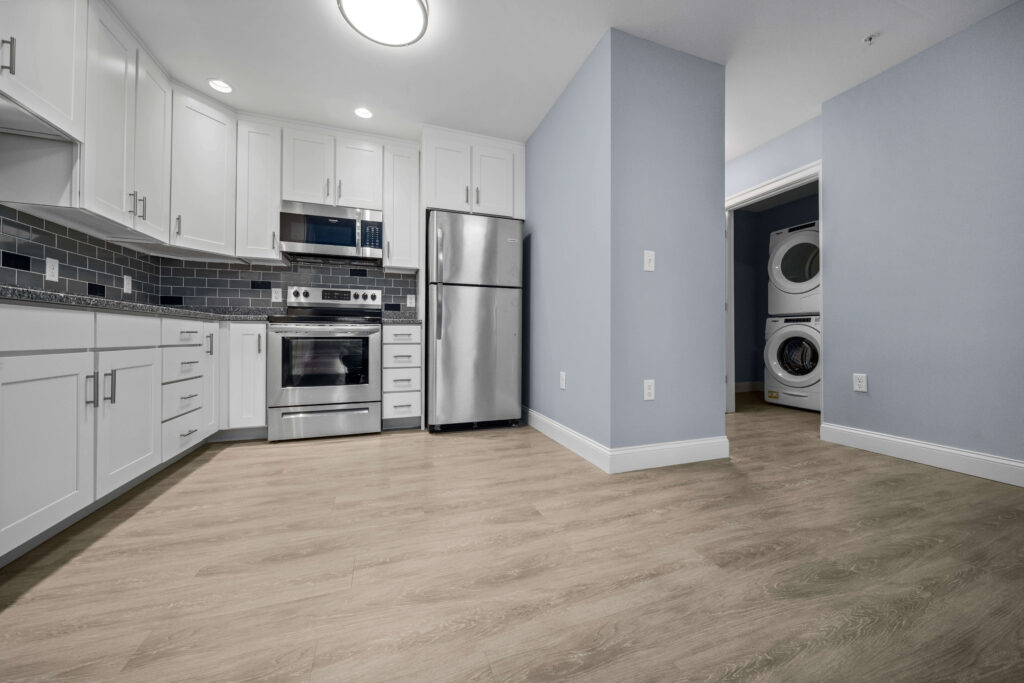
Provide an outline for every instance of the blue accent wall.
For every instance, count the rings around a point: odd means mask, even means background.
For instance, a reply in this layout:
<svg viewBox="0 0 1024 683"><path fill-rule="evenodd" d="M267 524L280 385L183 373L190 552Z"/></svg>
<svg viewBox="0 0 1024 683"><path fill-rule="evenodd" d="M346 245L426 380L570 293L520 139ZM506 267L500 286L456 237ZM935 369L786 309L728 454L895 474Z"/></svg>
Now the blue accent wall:
<svg viewBox="0 0 1024 683"><path fill-rule="evenodd" d="M823 106L823 179L824 413L825 422L1024 460L1024 157L1024 3L1017 3L831 100ZM851 374L867 372L869 393L853 393Z"/></svg>
<svg viewBox="0 0 1024 683"><path fill-rule="evenodd" d="M727 197L822 159L822 118L818 116L800 125L741 156L729 161L725 166L725 196Z"/></svg>

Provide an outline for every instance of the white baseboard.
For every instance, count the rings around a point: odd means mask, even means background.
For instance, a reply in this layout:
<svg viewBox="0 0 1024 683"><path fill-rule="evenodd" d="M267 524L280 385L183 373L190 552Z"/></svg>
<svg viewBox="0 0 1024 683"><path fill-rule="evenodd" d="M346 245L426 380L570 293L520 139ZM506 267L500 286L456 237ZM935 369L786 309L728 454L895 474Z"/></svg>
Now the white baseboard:
<svg viewBox="0 0 1024 683"><path fill-rule="evenodd" d="M827 423L822 423L819 436L823 440L957 472L1013 485L1024 487L1024 461L950 447L891 435Z"/></svg>
<svg viewBox="0 0 1024 683"><path fill-rule="evenodd" d="M739 393L744 392L762 392L764 389L764 383L760 381L754 381L750 382L735 382L735 392Z"/></svg>
<svg viewBox="0 0 1024 683"><path fill-rule="evenodd" d="M718 459L727 459L729 455L729 444L726 436L626 447L610 448L531 409L524 409L528 424L532 427L604 471L610 474Z"/></svg>

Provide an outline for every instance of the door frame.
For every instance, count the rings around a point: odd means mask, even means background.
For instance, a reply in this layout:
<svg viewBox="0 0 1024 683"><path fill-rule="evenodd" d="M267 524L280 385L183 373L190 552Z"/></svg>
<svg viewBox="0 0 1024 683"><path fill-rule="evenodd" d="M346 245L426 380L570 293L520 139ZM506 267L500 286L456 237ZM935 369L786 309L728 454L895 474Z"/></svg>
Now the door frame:
<svg viewBox="0 0 1024 683"><path fill-rule="evenodd" d="M747 189L726 197L724 203L726 225L725 229L726 289L725 315L726 321L725 335L726 339L726 413L735 413L735 330L734 309L735 303L734 280L734 212L761 201L817 180L819 184L819 216L818 220L819 238L819 249L822 249L822 215L821 208L822 186L822 163L820 159Z"/></svg>

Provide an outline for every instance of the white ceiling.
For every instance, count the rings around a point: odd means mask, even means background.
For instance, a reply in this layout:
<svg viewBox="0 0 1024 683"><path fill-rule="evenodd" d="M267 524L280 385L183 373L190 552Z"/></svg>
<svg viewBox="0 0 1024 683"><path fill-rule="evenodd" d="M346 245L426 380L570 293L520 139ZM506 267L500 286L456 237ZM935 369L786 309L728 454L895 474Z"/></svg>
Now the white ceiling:
<svg viewBox="0 0 1024 683"><path fill-rule="evenodd" d="M407 48L385 48L361 38L342 19L335 0L112 0L115 6L175 78L237 109L417 139L423 122L518 140L527 139L609 26L726 65L726 156L729 160L819 114L822 102L1010 4L1015 0L430 0L430 24L423 41ZM236 90L230 95L215 94L205 83L214 76L230 82ZM374 111L374 118L365 122L351 113L359 105ZM874 46L864 45L863 38L874 31L881 34Z"/></svg>

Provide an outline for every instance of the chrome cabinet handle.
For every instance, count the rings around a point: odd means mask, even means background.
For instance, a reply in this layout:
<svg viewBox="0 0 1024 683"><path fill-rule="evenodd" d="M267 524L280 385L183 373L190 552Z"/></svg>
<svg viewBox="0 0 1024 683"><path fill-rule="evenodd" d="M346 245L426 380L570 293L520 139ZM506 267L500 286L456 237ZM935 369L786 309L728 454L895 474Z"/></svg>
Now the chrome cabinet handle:
<svg viewBox="0 0 1024 683"><path fill-rule="evenodd" d="M262 335L258 333L257 338L257 353L260 354L262 353Z"/></svg>
<svg viewBox="0 0 1024 683"><path fill-rule="evenodd" d="M16 74L16 38L12 35L9 39L0 41L0 48L4 45L10 45L10 61L9 65L0 65L0 74L5 70L9 71L12 76Z"/></svg>
<svg viewBox="0 0 1024 683"><path fill-rule="evenodd" d="M176 218L176 235L182 235L182 218L180 214Z"/></svg>
<svg viewBox="0 0 1024 683"><path fill-rule="evenodd" d="M186 438L190 436L198 431L198 429L194 428L184 433L180 433L180 438Z"/></svg>
<svg viewBox="0 0 1024 683"><path fill-rule="evenodd" d="M207 355L214 355L214 344L213 339L214 335L212 333L207 335L208 345Z"/></svg>
<svg viewBox="0 0 1024 683"><path fill-rule="evenodd" d="M116 403L116 375L117 371L115 369L108 373L104 373L104 378L109 376L111 379L110 387L111 385L110 396L104 396L103 399L105 400L109 400L112 405Z"/></svg>
<svg viewBox="0 0 1024 683"><path fill-rule="evenodd" d="M340 178L337 182L337 189L336 200L340 201L340 200L342 196L342 181Z"/></svg>
<svg viewBox="0 0 1024 683"><path fill-rule="evenodd" d="M465 203L468 204L470 200L469 195L469 185L465 186Z"/></svg>
<svg viewBox="0 0 1024 683"><path fill-rule="evenodd" d="M144 196L138 199L142 204L142 210L139 216L140 219L144 220L148 219L147 218L148 209L147 211L148 202L148 197Z"/></svg>
<svg viewBox="0 0 1024 683"><path fill-rule="evenodd" d="M331 179L327 178L325 181L325 199L330 199L331 183Z"/></svg>
<svg viewBox="0 0 1024 683"><path fill-rule="evenodd" d="M185 395L181 396L180 400L184 401L185 400L189 400L198 397L198 394L188 394L190 395Z"/></svg>
<svg viewBox="0 0 1024 683"><path fill-rule="evenodd" d="M276 249L277 243L277 241L276 232L272 232L271 235L272 239L271 244L271 249Z"/></svg>
<svg viewBox="0 0 1024 683"><path fill-rule="evenodd" d="M390 261L390 240L386 240L386 251L387 257Z"/></svg>
<svg viewBox="0 0 1024 683"><path fill-rule="evenodd" d="M92 395L92 401L86 398L85 405L91 405L96 406L99 402L99 372L95 372L86 376L86 384L91 378L93 382ZM86 395L88 398L88 388L86 388Z"/></svg>
<svg viewBox="0 0 1024 683"><path fill-rule="evenodd" d="M478 206L480 203L480 188L476 187L475 191L475 195L476 203Z"/></svg>
<svg viewBox="0 0 1024 683"><path fill-rule="evenodd" d="M131 201L131 208L127 209L129 214L137 215L138 201L138 195L137 191L130 192L128 195Z"/></svg>

